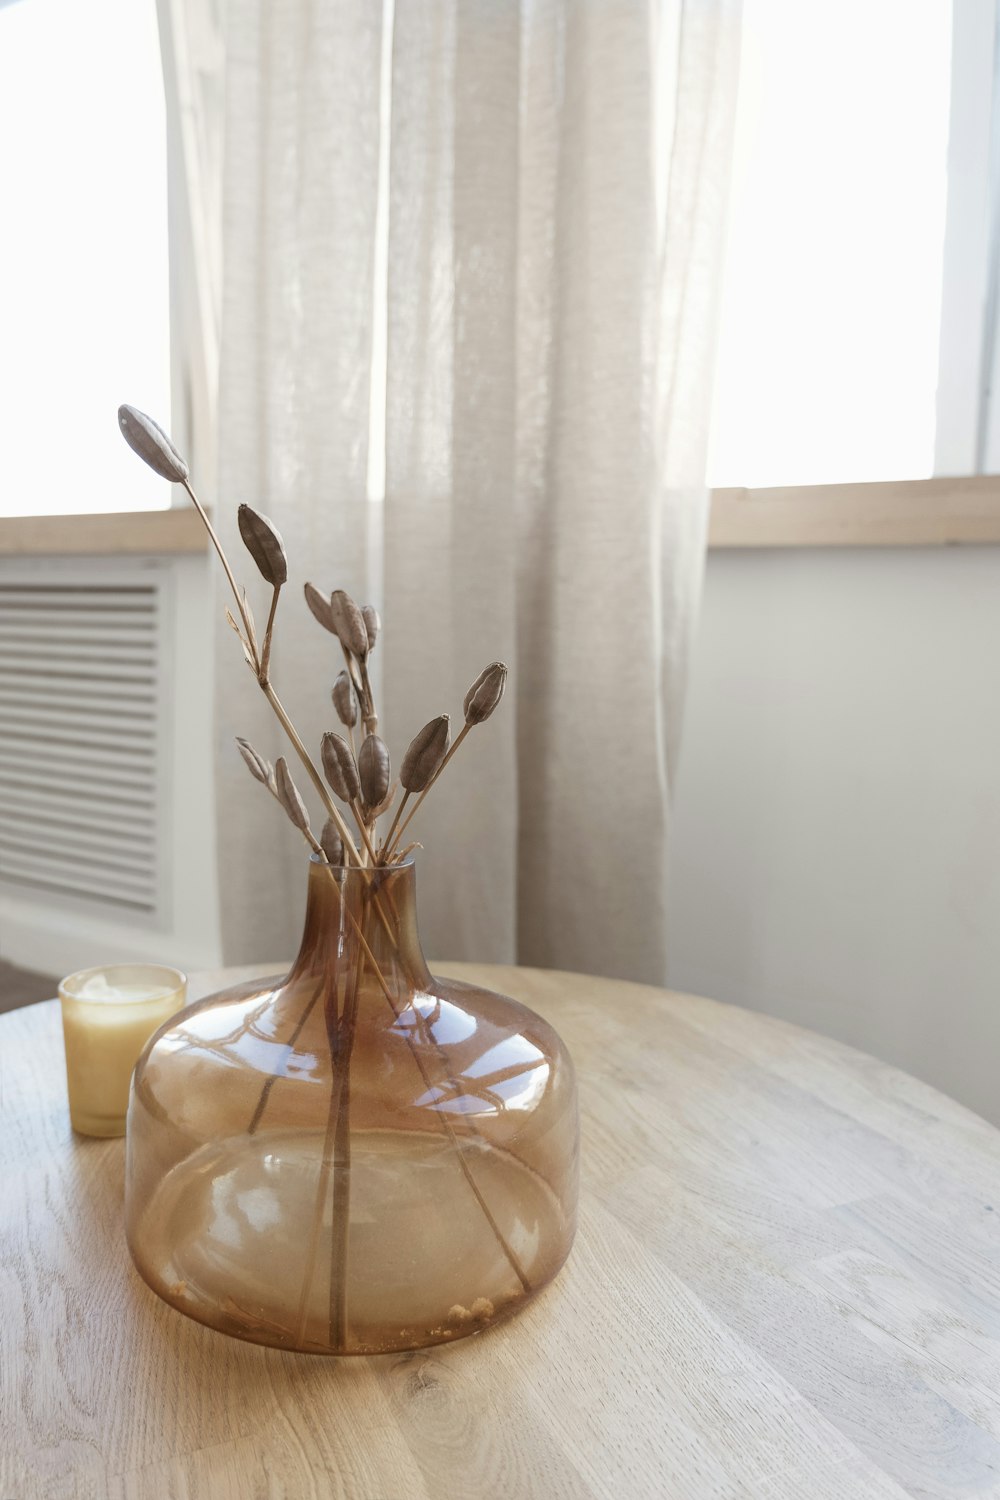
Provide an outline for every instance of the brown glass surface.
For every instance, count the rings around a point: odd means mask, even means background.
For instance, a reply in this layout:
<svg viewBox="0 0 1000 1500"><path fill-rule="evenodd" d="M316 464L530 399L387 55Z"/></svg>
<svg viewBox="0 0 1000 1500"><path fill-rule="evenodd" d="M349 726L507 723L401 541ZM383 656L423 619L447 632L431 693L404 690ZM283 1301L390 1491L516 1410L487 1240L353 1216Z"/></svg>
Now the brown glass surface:
<svg viewBox="0 0 1000 1500"><path fill-rule="evenodd" d="M510 998L428 973L417 934L413 865L387 871L336 870L313 861L301 951L288 978L252 984L208 998L183 1012L153 1037L136 1067L127 1122L126 1229L135 1264L152 1289L179 1310L226 1333L265 1344L323 1353L372 1353L420 1347L473 1334L517 1310L553 1279L569 1252L575 1228L578 1143L576 1094L572 1063L556 1032L537 1015Z"/></svg>

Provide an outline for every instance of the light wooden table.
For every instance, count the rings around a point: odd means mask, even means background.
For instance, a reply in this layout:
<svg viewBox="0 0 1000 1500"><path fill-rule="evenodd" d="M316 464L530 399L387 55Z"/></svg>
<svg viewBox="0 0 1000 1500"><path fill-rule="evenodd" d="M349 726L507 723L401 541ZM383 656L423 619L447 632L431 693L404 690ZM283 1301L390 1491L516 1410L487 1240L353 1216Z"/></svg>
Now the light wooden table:
<svg viewBox="0 0 1000 1500"><path fill-rule="evenodd" d="M123 1143L74 1139L67 1119L58 1010L50 1003L2 1016L2 1411L0 1500L243 1500L340 1496L348 1500L655 1500L883 1500L1000 1495L1000 1133L926 1086L853 1050L755 1014L637 986L534 971L441 965L521 997L557 1024L577 1059L583 1118L583 1210L576 1248L558 1282L519 1317L478 1338L427 1353L341 1361L288 1354L236 1342L180 1317L153 1296L130 1267L122 1230Z"/></svg>

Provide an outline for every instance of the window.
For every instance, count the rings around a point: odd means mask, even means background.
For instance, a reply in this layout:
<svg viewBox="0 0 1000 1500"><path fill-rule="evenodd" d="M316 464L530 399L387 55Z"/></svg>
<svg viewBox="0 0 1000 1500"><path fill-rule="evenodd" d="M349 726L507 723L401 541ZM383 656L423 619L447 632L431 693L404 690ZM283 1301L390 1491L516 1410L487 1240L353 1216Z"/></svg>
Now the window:
<svg viewBox="0 0 1000 1500"><path fill-rule="evenodd" d="M4 455L0 516L156 509L170 505L170 488L131 456L117 431L116 408L123 399L145 407L169 424L170 364L165 116L155 0L0 0L0 192L7 230L0 239L0 407Z"/></svg>
<svg viewBox="0 0 1000 1500"><path fill-rule="evenodd" d="M803 4L801 0L744 0L742 54L731 214L709 479L715 487L816 486L974 473L990 466L992 444L988 428L992 259L989 253L990 145L995 20L993 0L840 0L837 5Z"/></svg>

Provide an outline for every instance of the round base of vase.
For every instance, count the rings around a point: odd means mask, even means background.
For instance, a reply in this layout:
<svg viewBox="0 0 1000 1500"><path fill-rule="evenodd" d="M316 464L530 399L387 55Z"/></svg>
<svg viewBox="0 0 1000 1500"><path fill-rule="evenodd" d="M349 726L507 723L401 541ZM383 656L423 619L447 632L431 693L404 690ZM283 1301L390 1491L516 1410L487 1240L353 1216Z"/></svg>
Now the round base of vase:
<svg viewBox="0 0 1000 1500"><path fill-rule="evenodd" d="M331 1166L321 1131L289 1130L213 1142L176 1165L156 1188L131 1239L136 1266L153 1290L177 1310L220 1331L257 1343L320 1353L382 1353L424 1347L477 1333L523 1306L557 1274L566 1254L553 1261L551 1246L568 1246L562 1204L542 1178L508 1152L466 1135L459 1155L440 1133L382 1130L352 1133L348 1201L334 1205ZM152 1264L137 1247L162 1247L161 1258ZM338 1221L348 1223L346 1245L338 1234Z"/></svg>

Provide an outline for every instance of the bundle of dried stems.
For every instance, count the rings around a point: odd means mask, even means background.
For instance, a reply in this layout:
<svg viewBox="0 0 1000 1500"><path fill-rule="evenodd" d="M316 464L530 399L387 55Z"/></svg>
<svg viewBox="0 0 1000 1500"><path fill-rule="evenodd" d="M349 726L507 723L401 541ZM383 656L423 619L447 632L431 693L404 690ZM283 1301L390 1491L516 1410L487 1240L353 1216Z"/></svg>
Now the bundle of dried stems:
<svg viewBox="0 0 1000 1500"><path fill-rule="evenodd" d="M283 541L271 520L245 505L239 506L238 521L242 541L271 593L263 635L259 635L245 587L239 586L222 544L191 484L187 464L157 423L131 406L123 405L118 412L120 429L132 449L161 476L186 488L222 564L237 610L226 610L226 620L239 638L245 659L323 806L325 821L317 837L305 801L283 756L273 766L243 738L236 742L250 773L282 807L338 890L344 943L342 971L323 999L332 1066L329 1111L311 1240L310 1267L302 1293L303 1309L308 1298L328 1184L333 1184L330 1296L330 1341L333 1348L344 1348L350 1184L350 1072L360 995L369 973L398 1020L398 1004L372 951L374 921L394 950L398 950L397 915L383 872L401 863L416 845L402 843L414 817L471 730L491 716L504 694L508 668L501 662L490 663L479 675L464 698L462 728L453 742L447 712L430 719L411 740L393 782L390 753L378 731L379 719L368 667L382 623L374 606L359 607L343 589L327 595L307 581L305 601L317 622L338 639L345 665L332 686L332 704L346 735L330 730L322 738L318 766L295 728L273 685L270 670L272 640L280 595L289 574ZM455 1141L457 1161L525 1291L529 1289L516 1257L500 1232ZM347 899L346 870L352 866L362 872L361 904ZM431 1045L419 1016L411 1045L418 1068L426 1069L417 1042ZM381 835L378 820L392 813L387 830ZM442 1126L453 1137L452 1121L443 1113Z"/></svg>
<svg viewBox="0 0 1000 1500"><path fill-rule="evenodd" d="M322 803L327 821L320 838L314 835L306 805L283 759L274 768L243 739L236 742L253 776L275 797L316 855L328 864L378 868L400 862L413 846L402 848L402 839L412 819L472 728L488 719L503 697L508 668L500 661L487 665L464 697L464 725L452 744L448 713L430 720L414 737L403 756L397 781L392 781L390 752L378 733L379 722L368 663L382 624L373 605L360 606L340 588L328 596L306 581L304 598L316 621L337 638L346 664L332 687L332 703L348 737L329 731L322 739L320 771L294 727L270 679L271 645L280 594L289 574L283 541L271 520L244 504L238 507L238 524L242 540L262 577L272 590L263 638L259 637L245 587L240 587L212 523L192 487L187 464L158 424L132 406L119 407L119 427L132 449L161 476L184 487L196 507L224 569L236 606L238 618L227 608L226 619L241 641L243 654ZM377 821L392 809L400 786L403 791L385 836L378 835ZM349 811L357 826L357 839L330 790ZM364 728L359 749L353 733L360 720ZM404 817L411 795L415 800Z"/></svg>

